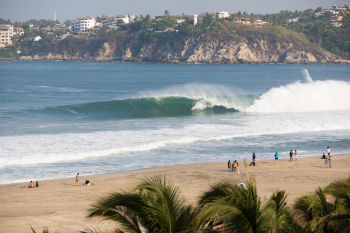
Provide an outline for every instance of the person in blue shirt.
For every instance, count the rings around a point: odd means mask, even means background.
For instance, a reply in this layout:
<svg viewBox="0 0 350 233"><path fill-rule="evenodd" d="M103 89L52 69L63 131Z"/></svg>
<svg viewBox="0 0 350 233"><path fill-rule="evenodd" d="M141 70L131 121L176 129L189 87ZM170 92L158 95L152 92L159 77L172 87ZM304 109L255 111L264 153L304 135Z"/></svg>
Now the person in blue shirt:
<svg viewBox="0 0 350 233"><path fill-rule="evenodd" d="M277 151L276 150L275 157L275 163L277 161L278 164L278 157L279 155Z"/></svg>

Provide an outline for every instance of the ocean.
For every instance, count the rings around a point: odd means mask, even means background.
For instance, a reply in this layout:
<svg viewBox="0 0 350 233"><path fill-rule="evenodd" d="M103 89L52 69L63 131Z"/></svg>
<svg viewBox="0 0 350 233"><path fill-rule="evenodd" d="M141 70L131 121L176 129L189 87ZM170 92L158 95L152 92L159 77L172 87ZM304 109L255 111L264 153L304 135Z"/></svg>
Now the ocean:
<svg viewBox="0 0 350 233"><path fill-rule="evenodd" d="M79 171L80 176L121 172L144 169L163 165L208 162L222 162L225 172L227 160L250 160L253 152L257 153L257 161L264 159L274 159L274 154L277 150L282 158L288 158L290 150L298 150L298 157L321 156L329 145L333 155L350 152L350 65L246 65L122 63L14 61L0 62L0 184L72 177Z"/></svg>

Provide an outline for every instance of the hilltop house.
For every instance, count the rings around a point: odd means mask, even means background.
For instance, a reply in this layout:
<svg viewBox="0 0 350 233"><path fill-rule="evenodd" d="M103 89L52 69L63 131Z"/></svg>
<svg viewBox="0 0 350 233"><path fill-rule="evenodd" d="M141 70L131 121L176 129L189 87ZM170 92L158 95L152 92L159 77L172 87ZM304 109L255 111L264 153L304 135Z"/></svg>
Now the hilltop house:
<svg viewBox="0 0 350 233"><path fill-rule="evenodd" d="M102 25L105 26L114 27L118 27L118 20L117 20L113 17L109 17L109 18L103 21L102 20Z"/></svg>
<svg viewBox="0 0 350 233"><path fill-rule="evenodd" d="M329 9L336 11L334 10L343 11L347 12L345 11L350 11L350 5L346 3L347 4L342 5L344 6L339 7L335 5L331 6L331 8Z"/></svg>
<svg viewBox="0 0 350 233"><path fill-rule="evenodd" d="M125 15L121 14L122 15L118 15L114 17L117 21L120 20L124 21L123 22L123 23L127 23L126 24L130 22L129 17Z"/></svg>
<svg viewBox="0 0 350 233"><path fill-rule="evenodd" d="M84 31L95 26L96 22L94 18L89 16L84 16L86 17L78 18L74 19L70 25L71 26L70 30L71 32L78 31L76 32Z"/></svg>
<svg viewBox="0 0 350 233"><path fill-rule="evenodd" d="M251 22L249 18L238 18L235 22L246 25L251 25Z"/></svg>
<svg viewBox="0 0 350 233"><path fill-rule="evenodd" d="M14 28L13 35L17 35L20 36L24 35L24 29L19 27L15 27L17 28Z"/></svg>
<svg viewBox="0 0 350 233"><path fill-rule="evenodd" d="M34 26L33 22L32 24L31 22L29 25L29 28L33 28Z"/></svg>
<svg viewBox="0 0 350 233"><path fill-rule="evenodd" d="M337 27L341 27L342 26L342 22L341 22L343 18L343 16L340 16L334 15L330 17L330 22L333 26Z"/></svg>
<svg viewBox="0 0 350 233"><path fill-rule="evenodd" d="M287 23L289 24L293 22L298 22L299 21L299 17L298 17L291 19L287 19Z"/></svg>
<svg viewBox="0 0 350 233"><path fill-rule="evenodd" d="M223 12L216 12L216 16L217 14L219 19L228 18L229 17L229 13L227 12L221 11Z"/></svg>
<svg viewBox="0 0 350 233"><path fill-rule="evenodd" d="M130 22L134 22L136 18L136 16L133 12L133 14L128 13L128 17Z"/></svg>
<svg viewBox="0 0 350 233"><path fill-rule="evenodd" d="M253 21L253 25L261 26L264 25L268 24L268 23L259 19Z"/></svg>
<svg viewBox="0 0 350 233"><path fill-rule="evenodd" d="M13 26L11 25L0 24L0 34L1 38L0 43L0 48L3 47L9 46L13 45L12 39L13 35Z"/></svg>

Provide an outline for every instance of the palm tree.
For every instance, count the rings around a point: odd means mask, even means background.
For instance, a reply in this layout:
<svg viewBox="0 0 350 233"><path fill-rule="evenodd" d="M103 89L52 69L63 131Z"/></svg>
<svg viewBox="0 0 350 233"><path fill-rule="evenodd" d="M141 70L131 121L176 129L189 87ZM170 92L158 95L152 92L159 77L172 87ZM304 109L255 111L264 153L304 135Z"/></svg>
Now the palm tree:
<svg viewBox="0 0 350 233"><path fill-rule="evenodd" d="M247 177L243 180L237 180L229 179L223 180L211 186L209 191L203 194L199 201L199 211L195 223L196 229L211 232L293 232L299 232L301 229L294 221L293 217L290 213L289 209L286 205L286 200L287 196L284 191L276 191L264 206L257 194L257 190L255 180L247 173ZM245 185L238 185L241 183L245 183Z"/></svg>
<svg viewBox="0 0 350 233"><path fill-rule="evenodd" d="M162 232L166 233L177 232L184 232L191 229L191 225L194 215L192 206L186 205L184 200L180 195L179 189L173 186L171 182L164 176L157 175L152 177L145 177L139 184L134 187L133 191L122 191L112 193L98 201L89 211L88 218L98 217L107 220L115 221L121 225L121 229L127 232L140 233L144 233Z"/></svg>
<svg viewBox="0 0 350 233"><path fill-rule="evenodd" d="M306 195L302 196L295 201L294 208L299 218L306 223L305 229L311 232L350 232L350 177L349 179L334 182L328 185L324 190L319 187L314 194ZM328 202L325 194L329 194L333 196L335 200L334 202Z"/></svg>
<svg viewBox="0 0 350 233"><path fill-rule="evenodd" d="M334 223L338 232L350 232L350 176L349 178L344 180L336 181L328 185L325 189L325 193L329 194L336 198L335 204L336 206L336 213L335 213L331 216L329 216L330 221Z"/></svg>
<svg viewBox="0 0 350 233"><path fill-rule="evenodd" d="M164 11L164 16L168 16L170 12L167 10Z"/></svg>

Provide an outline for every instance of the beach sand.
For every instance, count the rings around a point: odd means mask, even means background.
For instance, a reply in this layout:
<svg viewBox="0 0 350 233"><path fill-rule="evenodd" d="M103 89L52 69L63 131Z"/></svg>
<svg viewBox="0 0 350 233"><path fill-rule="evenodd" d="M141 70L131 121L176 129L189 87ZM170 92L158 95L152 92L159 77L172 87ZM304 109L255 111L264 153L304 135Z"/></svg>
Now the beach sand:
<svg viewBox="0 0 350 233"><path fill-rule="evenodd" d="M241 174L239 175L227 172L227 162L186 164L163 166L151 169L121 173L91 176L85 176L80 170L80 185L87 179L95 185L89 186L74 186L75 178L41 181L40 188L29 189L20 187L25 186L29 183L0 185L0 232L31 232L30 225L39 233L46 225L51 232L78 232L87 227L91 227L103 229L113 229L115 225L109 222L102 222L85 218L88 209L97 199L113 191L130 188L146 175L159 174L165 174L171 177L175 185L180 187L183 195L189 203L195 203L199 195L208 189L209 185L223 178L245 176L243 162L239 162ZM257 166L247 168L257 180L258 193L261 198L268 197L277 189L284 190L289 194L288 202L290 206L298 196L314 191L319 186L324 186L335 180L348 178L350 170L350 154L332 156L332 168L326 170L324 162L320 157L298 158L298 161L290 162L286 159L280 159L278 164L274 164L274 160L268 160L260 161L257 154Z"/></svg>

